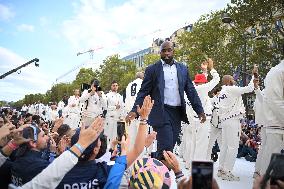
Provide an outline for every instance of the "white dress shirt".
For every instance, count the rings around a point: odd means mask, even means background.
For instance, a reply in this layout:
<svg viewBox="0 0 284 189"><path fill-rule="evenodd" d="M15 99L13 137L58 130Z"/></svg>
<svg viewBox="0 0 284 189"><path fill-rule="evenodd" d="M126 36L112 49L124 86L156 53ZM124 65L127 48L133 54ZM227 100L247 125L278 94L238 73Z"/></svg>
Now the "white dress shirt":
<svg viewBox="0 0 284 189"><path fill-rule="evenodd" d="M171 65L167 64L162 60L161 59L163 68L165 85L164 92L164 104L172 106L181 106L181 101L179 91L179 86L178 81L176 64L174 63Z"/></svg>

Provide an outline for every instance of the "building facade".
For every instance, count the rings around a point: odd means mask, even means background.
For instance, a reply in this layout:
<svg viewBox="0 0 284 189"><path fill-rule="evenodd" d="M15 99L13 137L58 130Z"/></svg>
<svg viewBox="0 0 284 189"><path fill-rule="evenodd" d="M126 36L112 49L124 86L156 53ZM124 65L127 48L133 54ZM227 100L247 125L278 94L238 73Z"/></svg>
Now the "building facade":
<svg viewBox="0 0 284 189"><path fill-rule="evenodd" d="M137 68L139 68L143 66L144 57L147 53L148 54L152 53L152 48L150 47L142 50L129 55L122 58L122 60L128 60L133 61L136 65Z"/></svg>

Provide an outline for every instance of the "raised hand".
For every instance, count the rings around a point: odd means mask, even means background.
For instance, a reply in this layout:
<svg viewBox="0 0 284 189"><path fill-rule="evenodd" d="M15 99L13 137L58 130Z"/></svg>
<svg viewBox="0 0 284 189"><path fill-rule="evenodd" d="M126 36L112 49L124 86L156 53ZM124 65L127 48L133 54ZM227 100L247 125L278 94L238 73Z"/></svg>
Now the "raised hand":
<svg viewBox="0 0 284 189"><path fill-rule="evenodd" d="M140 116L141 119L145 119L147 120L150 113L152 109L154 102L154 100L151 100L151 99L150 95L149 95L145 97L143 103L143 104L141 108L137 105L137 111Z"/></svg>
<svg viewBox="0 0 284 189"><path fill-rule="evenodd" d="M83 126L84 124L81 125L81 129L78 142L83 148L87 148L91 143L95 141L103 130L104 122L103 123L103 118L99 117L97 117L91 125L87 128L86 128Z"/></svg>
<svg viewBox="0 0 284 189"><path fill-rule="evenodd" d="M209 70L212 70L214 66L213 60L210 58L206 61L208 62L208 66L207 66Z"/></svg>

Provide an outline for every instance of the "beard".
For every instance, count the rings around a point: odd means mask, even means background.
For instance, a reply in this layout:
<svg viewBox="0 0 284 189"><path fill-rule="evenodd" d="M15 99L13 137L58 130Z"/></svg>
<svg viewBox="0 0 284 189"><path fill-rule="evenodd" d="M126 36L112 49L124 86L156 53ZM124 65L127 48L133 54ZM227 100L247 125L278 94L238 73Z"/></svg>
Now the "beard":
<svg viewBox="0 0 284 189"><path fill-rule="evenodd" d="M161 59L167 64L172 64L173 58L174 57L162 57Z"/></svg>

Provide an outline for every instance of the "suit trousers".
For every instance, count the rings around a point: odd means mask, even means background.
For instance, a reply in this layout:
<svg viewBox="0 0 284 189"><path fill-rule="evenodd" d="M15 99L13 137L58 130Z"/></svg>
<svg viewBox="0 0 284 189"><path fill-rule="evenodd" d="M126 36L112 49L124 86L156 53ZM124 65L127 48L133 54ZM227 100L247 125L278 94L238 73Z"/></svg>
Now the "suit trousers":
<svg viewBox="0 0 284 189"><path fill-rule="evenodd" d="M181 129L181 115L182 111L181 107L174 107L166 105L164 107L164 112L163 125L159 127L153 125L153 130L157 132L157 149L158 155L162 154L164 150L169 151L173 151L173 149L175 145L178 140Z"/></svg>

